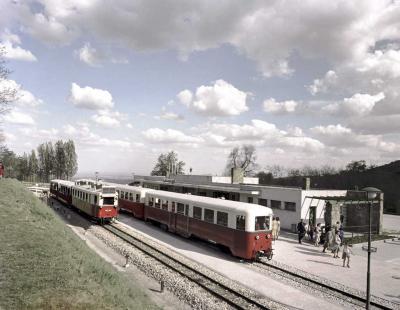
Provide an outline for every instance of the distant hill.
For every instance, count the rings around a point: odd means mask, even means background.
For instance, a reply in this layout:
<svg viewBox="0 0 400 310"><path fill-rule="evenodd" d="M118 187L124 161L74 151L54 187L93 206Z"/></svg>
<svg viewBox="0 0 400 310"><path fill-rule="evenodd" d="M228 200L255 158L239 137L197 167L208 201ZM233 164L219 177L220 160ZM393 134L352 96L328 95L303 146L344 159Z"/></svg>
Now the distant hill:
<svg viewBox="0 0 400 310"><path fill-rule="evenodd" d="M384 192L384 209L385 213L400 214L400 160L398 160L384 165L371 168L361 172L349 171L342 171L336 174L317 176L310 176L311 182L311 188L320 189L361 189L368 186L376 187ZM299 186L304 188L305 182L304 178L309 176L294 176L295 177L274 178L270 180L267 185Z"/></svg>

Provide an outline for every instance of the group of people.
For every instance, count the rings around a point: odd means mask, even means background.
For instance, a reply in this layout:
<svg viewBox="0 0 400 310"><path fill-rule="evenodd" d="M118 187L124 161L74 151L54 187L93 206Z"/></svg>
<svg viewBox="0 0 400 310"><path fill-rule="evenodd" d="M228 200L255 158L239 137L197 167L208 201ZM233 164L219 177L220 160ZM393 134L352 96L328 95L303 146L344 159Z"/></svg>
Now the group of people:
<svg viewBox="0 0 400 310"><path fill-rule="evenodd" d="M347 267L351 268L350 267L350 259L351 251L349 247L346 243L344 239L344 233L343 226L338 222L332 227L326 226L325 229L323 251L321 251L325 253L327 248L331 250L334 258L339 258L339 251L343 245L342 255L343 263L343 267L345 267L347 261ZM321 224L319 223L315 226L310 224L307 229L305 224L302 218L297 225L298 239L300 245L307 232L310 238L310 241L314 243L314 245L318 247L320 243L322 232Z"/></svg>

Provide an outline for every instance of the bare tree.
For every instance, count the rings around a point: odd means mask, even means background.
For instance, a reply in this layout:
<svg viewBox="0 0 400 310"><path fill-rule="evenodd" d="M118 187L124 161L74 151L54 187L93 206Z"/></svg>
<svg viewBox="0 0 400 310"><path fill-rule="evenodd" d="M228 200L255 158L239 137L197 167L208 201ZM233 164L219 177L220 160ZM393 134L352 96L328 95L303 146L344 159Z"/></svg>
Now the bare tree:
<svg viewBox="0 0 400 310"><path fill-rule="evenodd" d="M231 168L242 168L245 174L245 175L249 175L255 170L257 166L256 161L256 151L254 145L243 145L240 147L234 147L228 156L228 161L226 167L226 171L228 174Z"/></svg>

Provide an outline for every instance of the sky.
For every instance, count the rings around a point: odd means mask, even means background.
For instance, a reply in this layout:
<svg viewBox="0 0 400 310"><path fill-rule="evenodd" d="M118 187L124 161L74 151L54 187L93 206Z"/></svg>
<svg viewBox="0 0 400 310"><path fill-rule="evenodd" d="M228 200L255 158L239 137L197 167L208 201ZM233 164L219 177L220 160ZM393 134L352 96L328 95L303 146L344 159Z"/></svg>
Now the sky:
<svg viewBox="0 0 400 310"><path fill-rule="evenodd" d="M259 168L277 165L293 168L328 165L339 168L354 160L365 160L371 164L383 164L400 158L400 1L370 0L349 1L275 0L270 1L200 0L193 1L115 0L42 0L36 1L2 0L0 4L0 41L5 50L6 66L13 71L0 86L18 88L18 98L12 105L12 110L1 119L7 146L20 155L47 141L74 139L76 146L80 173L149 174L159 154L175 150L194 174L222 174L227 157L233 147L248 144L255 144Z"/></svg>

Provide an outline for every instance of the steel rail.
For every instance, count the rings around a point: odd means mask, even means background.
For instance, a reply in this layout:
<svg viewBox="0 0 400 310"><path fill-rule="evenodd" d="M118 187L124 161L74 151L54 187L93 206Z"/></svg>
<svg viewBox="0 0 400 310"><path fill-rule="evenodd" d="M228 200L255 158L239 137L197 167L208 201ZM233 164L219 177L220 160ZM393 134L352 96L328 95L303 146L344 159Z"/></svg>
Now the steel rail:
<svg viewBox="0 0 400 310"><path fill-rule="evenodd" d="M266 306L236 291L228 286L173 257L165 253L144 241L137 238L125 231L111 224L102 226L108 231L114 234L126 242L132 245L149 256L198 285L213 295L224 301L236 309L247 309L256 307L259 309L271 309Z"/></svg>
<svg viewBox="0 0 400 310"><path fill-rule="evenodd" d="M332 286L325 283L320 282L314 279L310 278L306 276L300 275L294 272L278 266L276 266L261 260L260 260L255 263L256 265L261 264L280 271L294 277L313 284L322 287L331 291L335 292L363 303L364 304L366 303L366 299L362 297L343 290ZM392 308L380 304L372 301L371 300L370 304L375 307L379 309L388 310L392 310ZM363 305L361 304L357 304L358 306L363 307ZM328 293L330 292L325 292Z"/></svg>

